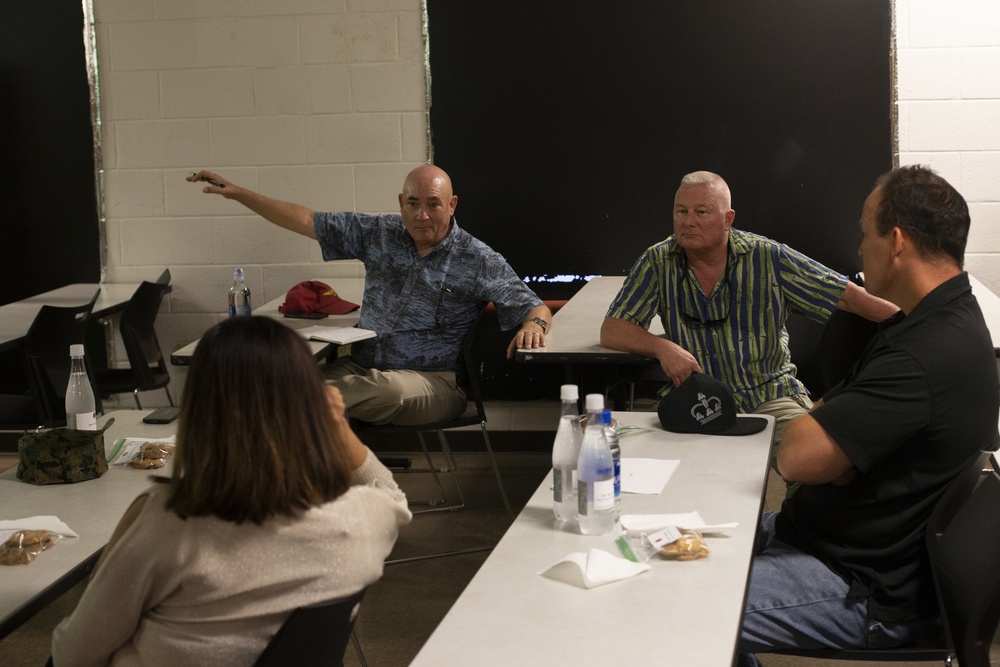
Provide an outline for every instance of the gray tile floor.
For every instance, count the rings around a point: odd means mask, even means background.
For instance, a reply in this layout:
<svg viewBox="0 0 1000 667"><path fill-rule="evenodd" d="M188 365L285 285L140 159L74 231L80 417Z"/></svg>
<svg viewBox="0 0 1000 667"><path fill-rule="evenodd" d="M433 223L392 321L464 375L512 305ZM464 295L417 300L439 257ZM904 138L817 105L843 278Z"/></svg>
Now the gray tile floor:
<svg viewBox="0 0 1000 667"><path fill-rule="evenodd" d="M438 552L470 550L495 544L511 522L502 505L485 455L459 452L460 480L468 504L461 511L420 514L403 530L381 580L370 588L355 628L368 666L377 667L406 667L489 554L485 550L431 559L418 559ZM521 508L549 469L548 441L539 435L524 434L520 442L493 442L502 451L497 455L510 499L517 509ZM83 588L80 584L0 643L0 664L12 667L43 665L47 657L52 627L72 609ZM427 475L400 474L398 480L411 498L427 498L434 490ZM785 656L761 656L766 667L831 667L838 663ZM769 483L768 506L776 508L784 494L782 483ZM346 667L356 667L361 663L350 646L345 657ZM419 558L412 561L392 564L393 559ZM895 663L905 667L934 663ZM861 667L872 667L879 663L853 663ZM516 454L515 450L541 452ZM1000 659L991 663L1000 667Z"/></svg>

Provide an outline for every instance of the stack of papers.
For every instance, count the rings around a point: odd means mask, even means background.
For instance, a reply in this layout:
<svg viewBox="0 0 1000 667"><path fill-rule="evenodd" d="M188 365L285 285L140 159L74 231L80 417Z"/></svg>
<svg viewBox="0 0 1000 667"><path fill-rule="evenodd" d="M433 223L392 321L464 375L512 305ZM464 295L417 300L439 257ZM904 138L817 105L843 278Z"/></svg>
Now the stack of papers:
<svg viewBox="0 0 1000 667"><path fill-rule="evenodd" d="M340 345L344 345L358 341L376 337L377 333L375 331L353 327L335 327L319 325L315 325L307 328L299 329L298 332L307 339L328 342Z"/></svg>

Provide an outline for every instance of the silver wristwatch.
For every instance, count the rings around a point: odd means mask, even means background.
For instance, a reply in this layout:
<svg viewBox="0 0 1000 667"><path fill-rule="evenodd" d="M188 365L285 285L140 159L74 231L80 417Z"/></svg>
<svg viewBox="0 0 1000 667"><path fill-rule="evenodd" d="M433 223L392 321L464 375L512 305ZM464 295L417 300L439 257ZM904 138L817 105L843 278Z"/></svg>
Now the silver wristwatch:
<svg viewBox="0 0 1000 667"><path fill-rule="evenodd" d="M547 334L548 323L543 319L539 317L533 317L528 320L528 322L532 322L537 324L543 329L543 334Z"/></svg>

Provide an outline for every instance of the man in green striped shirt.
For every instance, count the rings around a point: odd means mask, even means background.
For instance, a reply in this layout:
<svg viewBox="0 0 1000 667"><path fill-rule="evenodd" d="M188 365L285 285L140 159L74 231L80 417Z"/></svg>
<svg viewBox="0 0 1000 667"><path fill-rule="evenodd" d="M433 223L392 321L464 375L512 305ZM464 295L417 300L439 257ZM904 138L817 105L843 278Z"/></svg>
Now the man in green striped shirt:
<svg viewBox="0 0 1000 667"><path fill-rule="evenodd" d="M836 307L879 322L900 310L894 304L871 295L845 277L781 243L731 227L735 217L728 185L717 174L701 171L685 175L676 194L673 212L674 235L646 250L635 263L607 313L601 329L601 345L655 358L675 388L693 372L704 372L726 383L733 392L739 411L774 415L776 419L775 444L780 441L787 423L813 407L804 385L794 375L785 323L792 308L823 323ZM666 335L662 338L648 332L652 318L659 315Z"/></svg>

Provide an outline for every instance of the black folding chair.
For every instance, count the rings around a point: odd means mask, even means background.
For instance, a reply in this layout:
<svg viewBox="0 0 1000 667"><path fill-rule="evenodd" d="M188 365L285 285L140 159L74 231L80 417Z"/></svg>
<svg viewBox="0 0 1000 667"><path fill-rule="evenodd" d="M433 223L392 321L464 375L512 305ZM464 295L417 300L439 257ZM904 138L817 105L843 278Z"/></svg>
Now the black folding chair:
<svg viewBox="0 0 1000 667"><path fill-rule="evenodd" d="M65 395L70 373L70 345L83 343L86 329L95 302L100 292L98 288L89 303L73 307L41 306L25 337L23 347L24 365L29 387L29 395L0 395L0 429L11 431L66 426ZM100 412L100 400L95 386L96 409ZM94 375L85 356L92 385L94 384Z"/></svg>
<svg viewBox="0 0 1000 667"><path fill-rule="evenodd" d="M342 667L344 654L349 640L353 639L359 655L363 659L357 641L353 634L354 622L367 589L362 590L346 598L300 607L295 609L266 647L255 663L255 667L286 667L290 665L329 665L333 667Z"/></svg>
<svg viewBox="0 0 1000 667"><path fill-rule="evenodd" d="M416 433L427 463L427 468L409 468L403 472L415 472L430 473L435 481L440 498L425 502L430 508L414 512L453 510L461 509L465 503L464 495L454 472L457 466L444 432L449 429L471 426L479 426L502 500L509 515L514 516L490 441L486 426L487 419L479 385L476 337L488 304L483 304L465 337L458 372L459 379L471 401L469 408L456 419L410 426L382 425L375 426L359 422L357 429L359 437L363 439L376 434ZM447 464L443 468L435 466L424 437L425 432L435 432ZM446 504L447 497L438 473L449 473L458 495L457 502Z"/></svg>
<svg viewBox="0 0 1000 667"><path fill-rule="evenodd" d="M935 582L941 615L941 627L921 638L917 644L890 649L781 649L771 653L829 660L914 662L939 660L950 667L956 655L961 667L990 667L989 649L1000 618L1000 478L996 470L987 470L992 452L984 451L953 481L933 511L927 527L926 542Z"/></svg>
<svg viewBox="0 0 1000 667"><path fill-rule="evenodd" d="M143 281L129 301L121 315L119 328L129 364L129 368L96 368L94 381L102 396L121 393L132 393L137 408L142 409L138 393L162 388L165 392L170 406L174 405L168 386L170 379L166 360L161 350L155 330L155 323L163 297L170 289L170 273L168 268L155 283Z"/></svg>

